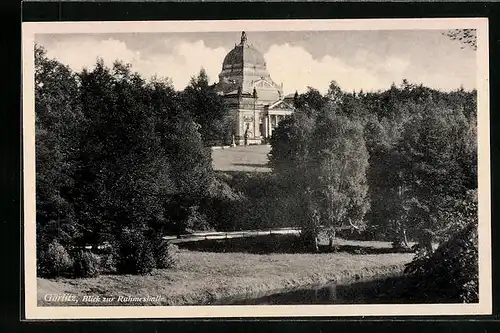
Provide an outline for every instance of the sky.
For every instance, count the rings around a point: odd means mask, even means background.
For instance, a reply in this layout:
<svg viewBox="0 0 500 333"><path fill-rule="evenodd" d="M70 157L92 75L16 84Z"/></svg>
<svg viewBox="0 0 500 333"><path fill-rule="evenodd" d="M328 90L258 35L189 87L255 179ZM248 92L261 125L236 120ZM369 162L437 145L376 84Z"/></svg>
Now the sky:
<svg viewBox="0 0 500 333"><path fill-rule="evenodd" d="M329 83L333 80L345 91L374 91L388 89L392 83L400 84L404 78L412 83L420 84L445 91L455 90L462 86L467 90L476 88L476 52L447 37L439 30L407 30L379 31L299 31L247 32L247 42L255 47L263 54L272 79L278 84L283 83L285 93L304 92L309 85L324 93L328 90ZM117 59L130 64L133 69L148 78L154 75L171 79L175 88L181 90L188 84L191 77L197 75L201 68L205 69L212 83L217 82L224 57L240 40L241 31L223 32L169 33L61 34L36 34L36 42L46 48L48 57L57 59L76 71L86 68L91 69L99 57L109 66Z"/></svg>

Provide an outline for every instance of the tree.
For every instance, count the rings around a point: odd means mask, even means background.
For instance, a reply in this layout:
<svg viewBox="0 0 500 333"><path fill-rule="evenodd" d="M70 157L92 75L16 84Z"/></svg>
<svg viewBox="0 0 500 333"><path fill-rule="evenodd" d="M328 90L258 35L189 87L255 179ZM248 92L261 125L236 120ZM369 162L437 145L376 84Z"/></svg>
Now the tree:
<svg viewBox="0 0 500 333"><path fill-rule="evenodd" d="M328 101L330 103L337 105L341 103L343 99L344 94L340 87L337 83L336 81L331 81L328 91L325 97Z"/></svg>
<svg viewBox="0 0 500 333"><path fill-rule="evenodd" d="M204 147L199 131L200 126L183 107L184 96L174 91L169 80L155 78L147 83L139 74L132 72L130 65L117 62L111 68L107 68L100 59L92 69L74 75L66 66L45 57L45 51L39 47L35 48L36 67L37 165L37 193L39 236L47 238L47 244L55 237L64 247L75 243L96 245L104 241L115 239L124 227L136 229L141 233L153 228L161 232L178 227L188 218L183 212L193 211L207 194L208 188L212 181L211 158L208 150ZM184 209L171 209L177 205Z"/></svg>
<svg viewBox="0 0 500 333"><path fill-rule="evenodd" d="M271 150L269 156L269 164L278 174L288 182L296 184L303 184L306 182L310 150L310 142L312 137L315 121L314 117L309 117L306 113L298 111L291 117L285 118L274 131L270 141L271 143ZM303 178L303 182L298 180Z"/></svg>
<svg viewBox="0 0 500 333"><path fill-rule="evenodd" d="M333 246L336 232L344 226L358 227L363 220L366 211L368 207L367 194L368 189L366 177L366 171L368 167L368 154L363 136L363 127L359 122L353 121L345 116L336 115L330 112L323 115L318 121L314 135L312 161L314 189L317 193L318 206L321 207L322 218L330 239L330 246Z"/></svg>
<svg viewBox="0 0 500 333"><path fill-rule="evenodd" d="M298 95L294 99L294 105L296 109L301 110L306 113L306 116L313 117L324 107L327 102L327 100L318 90L311 87L309 87L306 93Z"/></svg>
<svg viewBox="0 0 500 333"><path fill-rule="evenodd" d="M312 249L317 250L317 238L321 221L327 225L333 242L334 232L344 224L354 226L362 221L367 208L366 192L367 188L365 171L367 167L368 155L365 146L361 124L337 113L339 106L328 104L322 106L321 110L312 110L306 104L291 117L280 123L271 140L270 164L289 193L295 197L294 216L302 230L302 236Z"/></svg>
<svg viewBox="0 0 500 333"><path fill-rule="evenodd" d="M395 144L399 141L398 133L392 130L394 125L385 118L380 123L376 117L373 116L368 118L364 130L364 135L367 148L369 155L369 166L367 172L367 179L369 186L370 208L367 218L370 227L375 228L376 233L384 238L392 240L394 245L398 247L402 245L408 248L408 242L405 229L401 226L402 212L401 191L402 187L401 168L401 160L395 148Z"/></svg>
<svg viewBox="0 0 500 333"><path fill-rule="evenodd" d="M200 125L199 132L201 133L202 139L205 145L210 145L230 142L232 133L227 131L233 130L232 121L224 104L221 97L216 92L214 86L209 85L208 77L204 69L201 69L197 77L192 77L189 85L182 91L182 96L184 108L195 122Z"/></svg>
<svg viewBox="0 0 500 333"><path fill-rule="evenodd" d="M452 203L461 200L457 193L464 193L463 189L473 189L477 187L477 171L476 112L475 91L467 92L462 88L446 93L408 82L404 79L400 87L392 85L390 89L384 92L359 95L361 109L365 108L368 115L362 118L367 120L365 124L365 139L370 156L368 174L371 208L368 215L368 222L380 235L393 241L394 246L407 246L409 238L430 238L417 235L421 231L425 231L429 236L436 237L441 233L440 228L448 223L441 218L445 209L451 212L456 205ZM444 187L457 188L456 184L461 184L462 190L451 193L444 191L436 195L436 200L440 199L439 209L440 213L431 215L435 222L428 222L433 228L413 227L418 221L429 220L428 207L417 200L417 195L411 191L418 184L422 184L422 180L417 177L415 171L425 158L433 160L432 164L437 166L439 161L441 171L448 176L441 176L444 180ZM437 128L432 130L425 126L421 127L423 118ZM427 140L425 145L415 148L413 139L420 142ZM426 165L424 169L430 172L434 168ZM409 158L407 154L411 151L416 159ZM437 151L441 151L443 156L438 156ZM406 145L411 145L406 149L400 149Z"/></svg>
<svg viewBox="0 0 500 333"><path fill-rule="evenodd" d="M477 34L475 29L453 29L445 33L445 35L453 40L458 40L462 45L462 49L466 48L464 47L469 47L473 49L473 50L477 50Z"/></svg>
<svg viewBox="0 0 500 333"><path fill-rule="evenodd" d="M282 195L291 204L288 208L292 217L291 224L297 226L302 227L304 238L309 242L314 242L316 239L318 227L319 229L318 212L311 197L312 191L310 184L310 167L311 142L315 124L315 119L312 111L311 113L307 107L296 111L293 116L284 119L274 131L270 141L271 145L271 150L269 156L269 163L276 175L282 189ZM290 193L294 194L290 199Z"/></svg>
<svg viewBox="0 0 500 333"><path fill-rule="evenodd" d="M47 58L45 48L35 44L35 105L36 185L37 224L37 250L44 250L52 241L56 241L65 247L71 246L78 235L80 230L75 212L71 194L74 184L73 174L78 165L76 159L76 155L79 139L79 125L82 121L81 109L73 97L78 95L78 82L74 73L66 66L55 60Z"/></svg>
<svg viewBox="0 0 500 333"><path fill-rule="evenodd" d="M172 192L171 169L158 132L157 111L151 108L148 87L143 79L138 74L131 72L130 66L119 63L115 63L112 69L106 68L100 60L92 71L85 70L80 74L81 86L80 100L85 118L85 124L82 129L85 139L81 141L79 155L81 166L76 175L77 179L78 198L77 205L79 216L86 229L86 241L96 244L120 234L124 227L133 227L145 231L151 223L163 217L163 201L166 193Z"/></svg>
<svg viewBox="0 0 500 333"><path fill-rule="evenodd" d="M439 218L441 213L452 202L464 197L469 189L471 172L467 170L471 163L460 163L461 156L467 155L466 148L468 144L468 121L460 110L451 109L440 103L428 102L423 105L417 106L410 121L405 125L402 138L397 147L402 160L402 166L401 170L403 187L402 194L404 199L405 219L406 226L428 251L432 253L431 239L439 230L443 228L446 221Z"/></svg>
<svg viewBox="0 0 500 333"><path fill-rule="evenodd" d="M175 222L175 232L182 232L186 229L190 211L194 206L198 206L203 199L207 194L213 179L210 150L204 147L200 133L198 131L199 126L191 120L178 122L168 135L167 143L164 151L170 162L172 178L176 188L176 193L168 203L166 208L169 218Z"/></svg>
<svg viewBox="0 0 500 333"><path fill-rule="evenodd" d="M173 190L164 196L165 220L158 227L160 232L183 232L190 224L189 220L193 220L192 212L197 211L198 207L206 198L213 180L210 151L204 146L200 132L200 125L194 121L191 114L184 109L185 96L183 92L179 93L175 92L170 81L154 79L149 85L150 96L148 103L154 110L162 149L169 164L170 177ZM200 216L206 212L199 212Z"/></svg>

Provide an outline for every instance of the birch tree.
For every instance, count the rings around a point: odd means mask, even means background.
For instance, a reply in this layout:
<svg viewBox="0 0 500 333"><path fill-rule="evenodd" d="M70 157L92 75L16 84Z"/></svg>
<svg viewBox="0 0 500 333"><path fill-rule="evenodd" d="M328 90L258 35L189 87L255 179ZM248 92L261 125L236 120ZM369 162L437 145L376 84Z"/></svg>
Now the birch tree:
<svg viewBox="0 0 500 333"><path fill-rule="evenodd" d="M366 174L368 166L368 152L365 145L362 125L344 116L340 116L330 113L326 113L318 122L313 144L313 163L315 171L315 188L318 194L322 217L329 240L329 247L333 247L337 230L345 226L359 228L369 204L367 195L368 189Z"/></svg>

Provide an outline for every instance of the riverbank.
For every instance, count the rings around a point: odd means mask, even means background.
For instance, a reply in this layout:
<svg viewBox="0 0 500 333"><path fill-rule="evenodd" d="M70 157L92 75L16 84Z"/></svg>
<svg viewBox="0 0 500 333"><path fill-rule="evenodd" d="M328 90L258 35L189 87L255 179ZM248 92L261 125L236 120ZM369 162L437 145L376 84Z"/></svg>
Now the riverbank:
<svg viewBox="0 0 500 333"><path fill-rule="evenodd" d="M412 260L413 254L406 253L356 254L343 252L314 254L308 253L281 253L259 254L235 252L231 253L201 252L182 249L178 252L178 263L175 268L154 270L152 274L144 276L128 275L103 275L95 278L75 279L38 279L38 306L67 305L98 305L102 306L123 305L188 305L211 304L220 299L252 297L281 290L289 290L310 284L322 284L331 281L341 281L362 279L368 277L396 273L402 270L405 264ZM47 301L47 295L63 295L66 294L76 295L79 302L55 302ZM371 246L386 247L391 245L381 242L359 242ZM104 297L109 297L109 302L101 302ZM135 299L137 297L149 298L145 300ZM83 296L90 296L84 303Z"/></svg>

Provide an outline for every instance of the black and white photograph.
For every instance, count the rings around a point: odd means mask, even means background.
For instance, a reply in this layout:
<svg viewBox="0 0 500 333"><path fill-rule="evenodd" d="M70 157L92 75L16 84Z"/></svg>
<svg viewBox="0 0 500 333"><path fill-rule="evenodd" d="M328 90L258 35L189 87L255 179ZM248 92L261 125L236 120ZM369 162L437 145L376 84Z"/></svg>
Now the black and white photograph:
<svg viewBox="0 0 500 333"><path fill-rule="evenodd" d="M487 18L448 19L288 20L113 22L56 22L23 24L23 160L25 304L27 319L330 316L491 314L491 266L488 53Z"/></svg>

